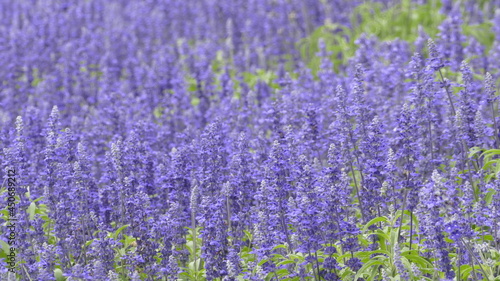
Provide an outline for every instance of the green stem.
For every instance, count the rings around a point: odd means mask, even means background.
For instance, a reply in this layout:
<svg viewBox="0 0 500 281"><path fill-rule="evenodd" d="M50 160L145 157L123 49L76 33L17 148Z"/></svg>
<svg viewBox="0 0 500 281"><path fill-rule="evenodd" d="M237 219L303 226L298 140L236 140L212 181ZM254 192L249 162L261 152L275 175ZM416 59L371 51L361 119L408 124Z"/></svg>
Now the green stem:
<svg viewBox="0 0 500 281"><path fill-rule="evenodd" d="M398 242L399 242L401 238L401 232L403 221L404 211L406 207L406 201L408 193L408 189L405 188L405 193L403 201L403 204L401 212L400 221L400 225L398 231L398 236L397 234L398 240L397 238Z"/></svg>
<svg viewBox="0 0 500 281"><path fill-rule="evenodd" d="M492 116L494 125L494 130L496 146L498 147L500 142L498 134L498 128L496 120L496 116L493 103L494 102L490 103L490 108L492 112Z"/></svg>
<svg viewBox="0 0 500 281"><path fill-rule="evenodd" d="M28 280L32 281L32 280L24 264L22 264L22 268L23 268L28 278Z"/></svg>
<svg viewBox="0 0 500 281"><path fill-rule="evenodd" d="M452 111L453 116L456 116L456 113L454 105L451 97L451 93L449 91L447 83L445 86L445 90L447 94L450 104ZM441 71L441 69L438 70L441 78L442 83L444 84L445 82L444 77Z"/></svg>
<svg viewBox="0 0 500 281"><path fill-rule="evenodd" d="M350 163L350 166L351 172L353 175L353 179L355 187L356 194L358 198L360 206L361 216L363 222L364 220L364 215L362 199L360 195L359 189L354 172L353 165L352 167L352 163Z"/></svg>
<svg viewBox="0 0 500 281"><path fill-rule="evenodd" d="M480 268L483 273L485 278L489 281L491 281L490 280L484 269L481 264L479 260L478 261L476 256L475 256L473 251L466 242L465 239L462 238L462 242L470 253L471 258L472 256L471 262L472 260L473 267L474 269L474 263L473 261L475 258Z"/></svg>
<svg viewBox="0 0 500 281"><path fill-rule="evenodd" d="M193 252L194 268L196 272L198 271L197 260L197 244L196 226L195 215L193 210L191 213L191 219L192 223L191 224L192 230L193 248ZM197 280L197 273L195 276L195 281Z"/></svg>
<svg viewBox="0 0 500 281"><path fill-rule="evenodd" d="M314 269L314 265L313 263L312 268L314 279L314 280L318 281L319 275L319 270L318 272L318 276L317 276L315 271ZM309 249L308 253L309 251L309 256L312 257L311 251Z"/></svg>
<svg viewBox="0 0 500 281"><path fill-rule="evenodd" d="M412 239L413 231L412 233L413 219L413 215L410 209L410 230L409 245L409 249L411 252L412 248Z"/></svg>
<svg viewBox="0 0 500 281"><path fill-rule="evenodd" d="M457 248L457 253L458 257L457 262L458 273L457 280L460 280L461 278L460 262L460 247Z"/></svg>

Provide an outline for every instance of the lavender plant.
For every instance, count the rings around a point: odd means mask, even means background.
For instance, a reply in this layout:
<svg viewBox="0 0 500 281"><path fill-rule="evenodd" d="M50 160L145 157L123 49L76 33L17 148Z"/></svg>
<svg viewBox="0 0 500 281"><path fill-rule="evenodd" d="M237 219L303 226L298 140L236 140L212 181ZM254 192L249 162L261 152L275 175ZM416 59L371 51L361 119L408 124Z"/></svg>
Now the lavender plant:
<svg viewBox="0 0 500 281"><path fill-rule="evenodd" d="M0 1L0 176L0 280L216 280L220 281L337 280L500 280L500 140L498 88L500 53L500 1L353 1L331 0L174 1L162 0L134 1L116 0L56 1Z"/></svg>

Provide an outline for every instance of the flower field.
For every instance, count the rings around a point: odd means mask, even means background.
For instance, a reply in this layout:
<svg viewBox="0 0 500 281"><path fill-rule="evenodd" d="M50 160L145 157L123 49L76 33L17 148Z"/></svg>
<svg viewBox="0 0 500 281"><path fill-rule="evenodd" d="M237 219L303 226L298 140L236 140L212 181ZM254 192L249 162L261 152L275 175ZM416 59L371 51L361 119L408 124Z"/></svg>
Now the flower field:
<svg viewBox="0 0 500 281"><path fill-rule="evenodd" d="M34 281L121 280L204 281L352 280L356 281L465 280L500 280L500 1L404 0L355 1L341 0L178 0L20 0L0 2L0 175L0 280Z"/></svg>

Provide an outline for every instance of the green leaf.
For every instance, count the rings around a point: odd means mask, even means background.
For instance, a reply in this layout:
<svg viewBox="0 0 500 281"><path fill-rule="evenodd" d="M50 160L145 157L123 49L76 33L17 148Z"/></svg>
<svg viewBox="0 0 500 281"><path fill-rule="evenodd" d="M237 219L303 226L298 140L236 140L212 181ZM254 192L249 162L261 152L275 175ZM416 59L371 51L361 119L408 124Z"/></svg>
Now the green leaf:
<svg viewBox="0 0 500 281"><path fill-rule="evenodd" d="M119 228L114 232L113 237L113 238L117 239L120 233L126 228L130 226L131 225L126 224L128 225L124 225Z"/></svg>
<svg viewBox="0 0 500 281"><path fill-rule="evenodd" d="M193 97L191 101L191 105L195 107L198 106L199 102L200 104L200 99L197 97Z"/></svg>
<svg viewBox="0 0 500 281"><path fill-rule="evenodd" d="M415 263L415 264L419 265L420 268L428 268L433 266L432 263L431 263L424 258L420 256L417 254L411 253L415 251L413 250L411 251L405 251L401 252L401 256Z"/></svg>
<svg viewBox="0 0 500 281"><path fill-rule="evenodd" d="M265 263L269 261L266 259L262 259L264 260L259 261L258 265L261 266Z"/></svg>
<svg viewBox="0 0 500 281"><path fill-rule="evenodd" d="M484 164L482 168L483 170L487 170L491 168L491 166L492 166L498 162L498 160L491 160L489 161L488 161Z"/></svg>
<svg viewBox="0 0 500 281"><path fill-rule="evenodd" d="M489 150L488 150L482 153L481 156L481 157L485 156L483 157L490 157L496 155L500 155L500 149L491 149Z"/></svg>
<svg viewBox="0 0 500 281"><path fill-rule="evenodd" d="M379 240L378 241L380 246L382 250L386 250L387 248L386 241L389 240L390 240L390 238L388 234L380 230L379 230L374 234L377 235Z"/></svg>
<svg viewBox="0 0 500 281"><path fill-rule="evenodd" d="M390 256L390 252L386 250L373 250L375 251L361 252L357 252L353 255L356 257L361 258L359 259L366 258L372 259L387 258L384 255ZM381 254L383 255L375 255L375 254Z"/></svg>
<svg viewBox="0 0 500 281"><path fill-rule="evenodd" d="M132 236L124 235L125 238L123 242L125 243L122 243L126 246L132 246L133 242L135 242L137 239L136 238Z"/></svg>
<svg viewBox="0 0 500 281"><path fill-rule="evenodd" d="M485 201L488 205L491 204L493 195L497 192L493 189L491 187L486 194L485 197Z"/></svg>
<svg viewBox="0 0 500 281"><path fill-rule="evenodd" d="M180 280L193 280L194 278L195 277L191 275L187 272L181 272L179 275L179 277L183 278Z"/></svg>
<svg viewBox="0 0 500 281"><path fill-rule="evenodd" d="M252 235L249 231L245 230L244 229L245 236L250 242L252 239Z"/></svg>
<svg viewBox="0 0 500 281"><path fill-rule="evenodd" d="M37 205L33 202L31 202L27 210L27 211L29 215L29 220L33 220L35 216L36 206Z"/></svg>
<svg viewBox="0 0 500 281"><path fill-rule="evenodd" d="M489 241L494 241L493 236L490 234L485 235L479 236L482 237L484 240Z"/></svg>
<svg viewBox="0 0 500 281"><path fill-rule="evenodd" d="M355 276L353 280L357 280L365 274L367 274L372 275L368 272L367 272L372 266L379 265L384 265L384 261L380 260L371 260L363 265L358 271Z"/></svg>
<svg viewBox="0 0 500 281"><path fill-rule="evenodd" d="M390 245L394 246L394 244L395 246L398 238L398 230L394 230L396 231L392 231L390 235Z"/></svg>
<svg viewBox="0 0 500 281"><path fill-rule="evenodd" d="M153 112L153 115L157 118L158 118L162 117L163 113L163 109L164 111L163 107L159 106L155 108Z"/></svg>
<svg viewBox="0 0 500 281"><path fill-rule="evenodd" d="M289 273L288 269L284 268L282 269L280 269L276 271L276 274L280 276L289 274Z"/></svg>
<svg viewBox="0 0 500 281"><path fill-rule="evenodd" d="M287 247L285 245L281 244L279 245L278 245L272 248L274 249L271 250L282 249L287 249Z"/></svg>
<svg viewBox="0 0 500 281"><path fill-rule="evenodd" d="M44 199L43 195L42 197L40 197L32 201L34 203L35 203L43 199Z"/></svg>
<svg viewBox="0 0 500 281"><path fill-rule="evenodd" d="M194 272L197 272L200 267L200 265L201 259L197 259L196 261L196 265L194 261L192 261L188 264L188 268Z"/></svg>
<svg viewBox="0 0 500 281"><path fill-rule="evenodd" d="M273 259L274 261L278 260L282 260L286 259L283 255L279 254L271 254L273 255Z"/></svg>
<svg viewBox="0 0 500 281"><path fill-rule="evenodd" d="M291 260L286 260L282 261L278 263L277 262L277 266L279 266L289 264L295 263L295 261Z"/></svg>
<svg viewBox="0 0 500 281"><path fill-rule="evenodd" d="M485 176L485 179L486 183L490 182L490 181L494 176L495 178L495 174L491 173L493 174L489 174Z"/></svg>
<svg viewBox="0 0 500 281"><path fill-rule="evenodd" d="M10 253L10 247L7 242L3 241L4 240L0 240L0 244L2 249L5 253Z"/></svg>
<svg viewBox="0 0 500 281"><path fill-rule="evenodd" d="M297 259L297 260L302 262L303 261L305 260L304 256L300 254L289 254L288 256L289 258L294 260Z"/></svg>
<svg viewBox="0 0 500 281"><path fill-rule="evenodd" d="M388 220L388 218L384 217L377 217L373 219L366 223L364 227L363 228L363 232L366 232L370 226L379 222L387 222Z"/></svg>
<svg viewBox="0 0 500 281"><path fill-rule="evenodd" d="M54 271L54 275L57 281L64 281L66 279L63 275L63 273L61 269L57 268Z"/></svg>
<svg viewBox="0 0 500 281"><path fill-rule="evenodd" d="M479 147L473 147L469 149L468 159L469 158L470 158L474 156L478 153L482 151L483 151L485 150Z"/></svg>
<svg viewBox="0 0 500 281"><path fill-rule="evenodd" d="M466 265L464 269L461 272L463 280L468 280L468 278L471 273L473 269L477 272L481 272L482 271L480 266L476 264L474 267L470 266L471 265Z"/></svg>
<svg viewBox="0 0 500 281"><path fill-rule="evenodd" d="M185 244L192 256L194 254L193 252L194 248L193 250L194 246L194 242L190 240L185 243Z"/></svg>

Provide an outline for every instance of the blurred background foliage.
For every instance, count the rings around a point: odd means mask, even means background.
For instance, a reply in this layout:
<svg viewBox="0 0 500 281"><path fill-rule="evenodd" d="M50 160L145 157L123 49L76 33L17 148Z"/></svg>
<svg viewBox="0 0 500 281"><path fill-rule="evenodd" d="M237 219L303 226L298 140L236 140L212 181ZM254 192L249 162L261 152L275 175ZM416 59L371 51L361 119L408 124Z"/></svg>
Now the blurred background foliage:
<svg viewBox="0 0 500 281"><path fill-rule="evenodd" d="M339 72L338 66L346 63L354 55L357 48L356 42L363 34L376 36L379 41L388 41L399 39L413 43L422 32L434 39L439 34L439 26L447 16L441 12L442 1L431 0L424 4L419 4L409 0L402 0L386 9L382 3L366 2L355 9L351 17L351 26L345 26L328 22L318 28L310 35L297 43L301 56L315 75L319 67L321 58L315 55L319 50L318 41L321 37L325 42L327 51L331 52L330 58L334 65L335 71ZM458 4L462 6L463 25L462 30L464 35L473 37L484 46L486 53L491 47L495 38L492 28L493 24L489 21L478 23L472 22L469 16L465 11L466 1L456 1L452 4ZM474 1L486 14L491 9L488 1Z"/></svg>

